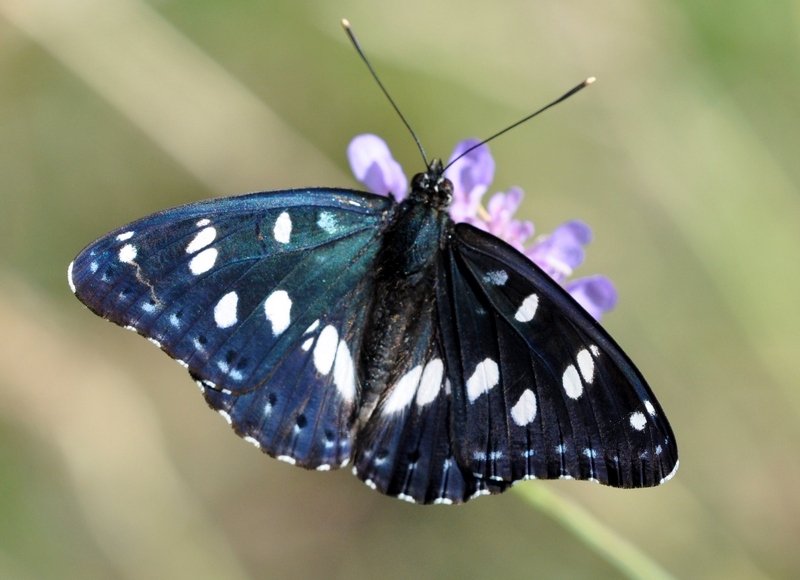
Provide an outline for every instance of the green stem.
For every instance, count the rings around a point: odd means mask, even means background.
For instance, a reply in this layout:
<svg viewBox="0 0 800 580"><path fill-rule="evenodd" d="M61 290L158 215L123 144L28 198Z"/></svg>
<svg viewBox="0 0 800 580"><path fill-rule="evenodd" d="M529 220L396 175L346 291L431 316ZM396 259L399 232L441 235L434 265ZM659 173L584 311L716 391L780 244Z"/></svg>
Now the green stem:
<svg viewBox="0 0 800 580"><path fill-rule="evenodd" d="M513 491L526 502L549 516L560 524L592 550L629 578L666 580L675 578L634 545L614 531L577 504L556 494L540 482L515 486Z"/></svg>

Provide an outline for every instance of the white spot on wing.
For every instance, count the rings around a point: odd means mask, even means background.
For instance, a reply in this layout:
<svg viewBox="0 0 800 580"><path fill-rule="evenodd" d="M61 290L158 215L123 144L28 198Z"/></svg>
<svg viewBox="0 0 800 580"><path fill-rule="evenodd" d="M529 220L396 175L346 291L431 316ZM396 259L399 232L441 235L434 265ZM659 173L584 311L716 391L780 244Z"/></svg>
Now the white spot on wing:
<svg viewBox="0 0 800 580"><path fill-rule="evenodd" d="M591 383L594 375L594 363L591 355L589 351L582 349L577 356L578 367L583 378L586 383Z"/></svg>
<svg viewBox="0 0 800 580"><path fill-rule="evenodd" d="M292 222L288 213L284 211L285 212L281 213L276 221L273 232L275 240L286 245L290 240L292 228Z"/></svg>
<svg viewBox="0 0 800 580"><path fill-rule="evenodd" d="M406 501L410 503L416 503L416 502L413 497L402 493L399 493L396 497L401 500Z"/></svg>
<svg viewBox="0 0 800 580"><path fill-rule="evenodd" d="M335 216L329 212L324 211L321 212L318 220L317 225L328 233L332 234L336 233L338 227Z"/></svg>
<svg viewBox="0 0 800 580"><path fill-rule="evenodd" d="M231 417L227 412L223 410L219 410L218 412L226 421L231 426L232 422L232 421Z"/></svg>
<svg viewBox="0 0 800 580"><path fill-rule="evenodd" d="M441 504L445 505L449 505L454 504L452 500L448 498L441 497L434 500L433 503L434 505Z"/></svg>
<svg viewBox="0 0 800 580"><path fill-rule="evenodd" d="M365 479L367 480L364 480L365 485L367 485L370 489L375 490L377 489L377 485L375 484L373 480L369 479Z"/></svg>
<svg viewBox="0 0 800 580"><path fill-rule="evenodd" d="M583 386L577 370L574 365L569 365L563 375L562 380L563 388L568 396L573 399L577 399L583 394Z"/></svg>
<svg viewBox="0 0 800 580"><path fill-rule="evenodd" d="M191 272L195 275L199 275L206 272L211 269L214 265L218 255L218 251L214 248L208 248L196 255L190 262L189 267Z"/></svg>
<svg viewBox="0 0 800 580"><path fill-rule="evenodd" d="M539 300L537 294L532 294L524 299L521 305L515 315L515 319L520 322L529 322L534 318L538 305Z"/></svg>
<svg viewBox="0 0 800 580"><path fill-rule="evenodd" d="M162 345L160 341L156 340L157 339L150 337L146 337L148 338L146 339L159 348L161 348Z"/></svg>
<svg viewBox="0 0 800 580"><path fill-rule="evenodd" d="M595 357L598 357L600 354L600 352L597 346L595 345L591 345L590 348L590 350Z"/></svg>
<svg viewBox="0 0 800 580"><path fill-rule="evenodd" d="M510 414L515 423L520 426L525 426L533 421L537 412L537 404L535 395L530 389L526 389L522 394L517 402L511 409Z"/></svg>
<svg viewBox="0 0 800 580"><path fill-rule="evenodd" d="M341 396L348 402L353 400L356 394L355 371L353 361L346 344L343 339L338 345L333 372L333 380Z"/></svg>
<svg viewBox="0 0 800 580"><path fill-rule="evenodd" d="M296 463L296 459L290 456L284 455L276 457L279 460L288 463L291 465L295 465Z"/></svg>
<svg viewBox="0 0 800 580"><path fill-rule="evenodd" d="M325 375L329 373L334 362L338 345L338 334L334 326L328 325L321 332L319 336L315 347L313 353L315 367L320 374Z"/></svg>
<svg viewBox="0 0 800 580"><path fill-rule="evenodd" d="M491 271L487 273L484 277L484 282L497 286L504 286L508 279L508 275L506 271L502 270L496 271Z"/></svg>
<svg viewBox="0 0 800 580"><path fill-rule="evenodd" d="M186 246L186 253L192 254L204 248L210 244L215 240L217 233L216 229L213 227L206 227L196 234L192 241Z"/></svg>
<svg viewBox="0 0 800 580"><path fill-rule="evenodd" d="M317 466L316 470L319 471L329 471L331 470L331 466L328 464L322 464L318 466Z"/></svg>
<svg viewBox="0 0 800 580"><path fill-rule="evenodd" d="M318 318L317 320L316 320L312 323L304 333L304 334L308 334L314 332L318 327L320 322Z"/></svg>
<svg viewBox="0 0 800 580"><path fill-rule="evenodd" d="M69 264L67 273L68 275L68 283L71 290L74 294L76 292L76 288L74 283L73 280L73 273L74 261Z"/></svg>
<svg viewBox="0 0 800 580"><path fill-rule="evenodd" d="M646 420L645 415L638 411L634 411L630 416L630 423L633 428L639 431L643 431L646 424Z"/></svg>
<svg viewBox="0 0 800 580"><path fill-rule="evenodd" d="M302 350L307 352L311 347L315 338L312 337L308 339L301 345Z"/></svg>
<svg viewBox="0 0 800 580"><path fill-rule="evenodd" d="M402 411L411 403L417 390L423 372L423 368L420 364L410 370L405 374L396 382L383 407L382 412L385 414L394 413Z"/></svg>
<svg viewBox="0 0 800 580"><path fill-rule="evenodd" d="M273 336L279 336L290 325L290 313L292 302L285 290L275 290L266 300L264 306L266 318L269 320L272 326Z"/></svg>
<svg viewBox="0 0 800 580"><path fill-rule="evenodd" d="M125 241L129 239L134 236L134 231L129 231L119 235L116 237L117 241Z"/></svg>
<svg viewBox="0 0 800 580"><path fill-rule="evenodd" d="M421 407L426 405L435 400L441 388L442 384L444 366L441 358L436 358L427 363L425 366L416 396L416 404Z"/></svg>
<svg viewBox="0 0 800 580"><path fill-rule="evenodd" d="M170 324L175 327L179 327L180 325L180 321L178 317L175 313L171 314L170 313L169 320Z"/></svg>
<svg viewBox="0 0 800 580"><path fill-rule="evenodd" d="M647 411L651 416L655 416L656 412L655 408L649 400L644 400L644 405Z"/></svg>
<svg viewBox="0 0 800 580"><path fill-rule="evenodd" d="M196 223L197 228L198 227L202 227L206 226L210 224L210 220L205 218L200 220Z"/></svg>
<svg viewBox="0 0 800 580"><path fill-rule="evenodd" d="M227 328L233 326L237 321L237 315L238 295L235 291L231 291L223 296L218 302L214 309L214 318L216 323L219 328Z"/></svg>
<svg viewBox="0 0 800 580"><path fill-rule="evenodd" d="M131 263L135 259L137 255L137 251L136 247L130 244L127 244L121 248L118 255L120 261L124 263Z"/></svg>
<svg viewBox="0 0 800 580"><path fill-rule="evenodd" d="M243 439L247 442L251 443L251 444L257 448L261 448L261 445L259 441L254 438L250 436L245 436Z"/></svg>
<svg viewBox="0 0 800 580"><path fill-rule="evenodd" d="M499 369L497 363L489 358L488 358L477 365L476 369L472 376L467 381L467 392L470 403L472 403L482 394L488 391L499 383Z"/></svg>

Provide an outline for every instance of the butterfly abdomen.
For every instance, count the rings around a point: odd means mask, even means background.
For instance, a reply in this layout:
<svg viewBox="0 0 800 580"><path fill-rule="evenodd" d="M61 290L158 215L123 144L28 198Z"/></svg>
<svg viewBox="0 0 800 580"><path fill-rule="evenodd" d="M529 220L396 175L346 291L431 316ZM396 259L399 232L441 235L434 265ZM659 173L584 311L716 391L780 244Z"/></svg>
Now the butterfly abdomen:
<svg viewBox="0 0 800 580"><path fill-rule="evenodd" d="M414 357L414 345L408 343L408 337L424 337L432 332L432 328L417 328L434 310L435 298L436 261L442 237L446 235L452 223L448 215L414 200L408 200L396 208L396 214L386 233L375 267L375 292L369 314L360 360L362 395L361 417L363 422L372 412L379 396L407 372Z"/></svg>

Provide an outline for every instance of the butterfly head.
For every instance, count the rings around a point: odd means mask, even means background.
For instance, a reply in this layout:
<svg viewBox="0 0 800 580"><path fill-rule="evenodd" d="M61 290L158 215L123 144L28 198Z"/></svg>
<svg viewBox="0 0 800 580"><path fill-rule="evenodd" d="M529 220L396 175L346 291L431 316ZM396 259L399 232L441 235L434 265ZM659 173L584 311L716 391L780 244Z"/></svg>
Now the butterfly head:
<svg viewBox="0 0 800 580"><path fill-rule="evenodd" d="M426 172L415 175L411 184L411 198L429 205L438 210L444 210L448 208L452 201L453 195L453 185L451 181L444 176L444 169L440 159L433 159Z"/></svg>

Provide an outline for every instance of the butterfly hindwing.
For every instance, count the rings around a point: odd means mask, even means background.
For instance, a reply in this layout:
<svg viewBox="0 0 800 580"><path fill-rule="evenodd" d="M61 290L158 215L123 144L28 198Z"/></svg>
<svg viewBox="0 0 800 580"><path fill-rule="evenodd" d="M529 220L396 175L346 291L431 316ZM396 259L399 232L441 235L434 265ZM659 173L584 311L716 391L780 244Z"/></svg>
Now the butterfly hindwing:
<svg viewBox="0 0 800 580"><path fill-rule="evenodd" d="M364 312L359 303L372 294L370 273L391 199L341 190L319 189L256 194L201 202L154 214L109 234L86 248L70 267L70 279L78 298L96 313L149 338L185 366L204 389L208 403L231 419L235 430L270 453L307 467L338 466L349 456L350 434L358 399L353 353L358 351Z"/></svg>
<svg viewBox="0 0 800 580"><path fill-rule="evenodd" d="M610 337L557 283L507 244L467 224L458 224L448 254L448 296L441 291L442 322L456 339L447 354L453 394L453 434L456 456L474 476L511 482L521 479L558 477L591 480L619 487L641 487L657 485L669 478L677 465L677 450L671 430L658 403L638 370Z"/></svg>
<svg viewBox="0 0 800 580"><path fill-rule="evenodd" d="M358 435L354 471L367 485L391 496L417 503L428 504L432 503L447 504L463 502L486 488L486 484L464 471L454 457L451 441L451 388L444 364L445 351L433 294L420 311L407 335L405 355L392 372L389 383L369 419Z"/></svg>
<svg viewBox="0 0 800 580"><path fill-rule="evenodd" d="M208 387L208 381L199 381L209 404L229 419L237 433L273 456L304 467L326 470L343 466L349 462L352 449L352 434L360 393L353 356L360 348L364 312L358 300L367 285L369 278L342 297L332 310L314 321L299 338L291 343L288 352L261 376L254 388L234 392Z"/></svg>

